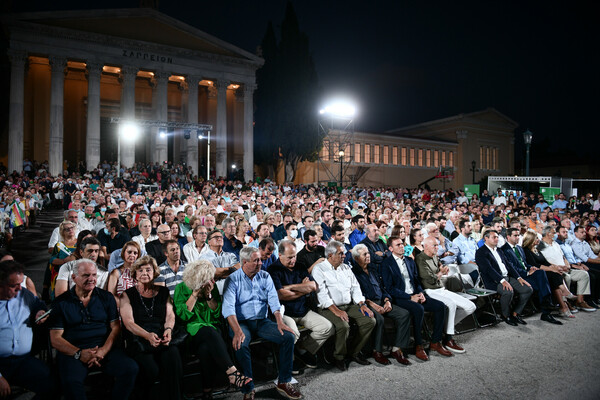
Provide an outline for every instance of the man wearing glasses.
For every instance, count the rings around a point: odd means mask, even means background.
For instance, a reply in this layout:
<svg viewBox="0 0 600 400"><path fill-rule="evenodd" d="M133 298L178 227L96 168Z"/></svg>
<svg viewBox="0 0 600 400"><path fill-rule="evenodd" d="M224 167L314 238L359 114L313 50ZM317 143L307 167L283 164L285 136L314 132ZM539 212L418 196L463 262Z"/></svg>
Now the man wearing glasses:
<svg viewBox="0 0 600 400"><path fill-rule="evenodd" d="M240 268L240 264L235 254L223 251L223 233L218 230L214 230L208 233L208 244L209 248L205 254L200 257L203 259L209 260L215 268L215 278L219 293L223 294L223 288L226 278L235 271Z"/></svg>
<svg viewBox="0 0 600 400"><path fill-rule="evenodd" d="M208 232L207 228L204 226L198 226L193 230L192 235L194 240L183 247L183 251L184 255L188 262L192 262L199 259L209 251L209 247L206 243Z"/></svg>
<svg viewBox="0 0 600 400"><path fill-rule="evenodd" d="M375 324L375 320L371 311L367 306L359 284L349 266L343 263L344 255L344 244L333 240L328 243L325 249L326 260L314 267L312 274L318 288L317 295L321 314L333 324L336 336L334 352L335 366L342 371L347 371L347 365L345 359L349 353L350 360L362 365L371 364L360 353L370 336ZM347 349L346 341L348 337L350 328L350 319L358 325L358 331L351 346Z"/></svg>
<svg viewBox="0 0 600 400"><path fill-rule="evenodd" d="M171 230L167 224L163 224L158 226L157 231L158 239L151 241L146 244L146 249L147 253L155 259L158 265L163 264L166 260L166 256L163 251L163 243L171 239Z"/></svg>

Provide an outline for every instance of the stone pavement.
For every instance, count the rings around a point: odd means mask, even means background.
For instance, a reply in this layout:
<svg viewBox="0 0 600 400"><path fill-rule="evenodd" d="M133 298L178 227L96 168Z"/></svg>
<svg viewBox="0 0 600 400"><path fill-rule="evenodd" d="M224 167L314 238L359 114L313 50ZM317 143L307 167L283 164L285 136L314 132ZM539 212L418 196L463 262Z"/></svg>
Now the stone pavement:
<svg viewBox="0 0 600 400"><path fill-rule="evenodd" d="M457 340L467 349L466 353L447 358L433 354L429 362L420 362L412 355L408 355L413 364L405 368L395 362L389 366L372 365L362 366L352 363L348 371L343 373L329 367L321 367L315 370L308 370L298 378L301 390L307 399L466 399L557 399L594 400L600 398L600 311L592 313L577 313L575 319L564 321L564 326L555 326L539 320L539 313L527 318L528 326L511 327L504 323L457 336ZM37 288L41 290L44 269L49 257L46 247L51 231L62 219L62 211L50 210L43 213L38 219L38 225L20 234L13 243L13 249L16 259L24 263ZM261 385L258 389L257 399L280 399L271 385ZM241 399L241 394L234 394L227 397Z"/></svg>

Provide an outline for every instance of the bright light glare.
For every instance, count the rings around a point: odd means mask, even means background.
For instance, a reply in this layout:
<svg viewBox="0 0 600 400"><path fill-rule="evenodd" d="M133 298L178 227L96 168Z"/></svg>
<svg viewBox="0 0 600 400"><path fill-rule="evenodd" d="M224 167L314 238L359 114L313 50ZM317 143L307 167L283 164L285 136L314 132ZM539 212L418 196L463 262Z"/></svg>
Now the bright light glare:
<svg viewBox="0 0 600 400"><path fill-rule="evenodd" d="M338 116L347 117L353 117L356 113L356 107L348 102L346 101L336 101L325 107L324 109L320 110L320 114L325 114L325 113Z"/></svg>
<svg viewBox="0 0 600 400"><path fill-rule="evenodd" d="M236 164L232 164L231 168L232 166L232 169L236 169Z"/></svg>
<svg viewBox="0 0 600 400"><path fill-rule="evenodd" d="M166 136L166 133L161 131L160 133L160 137L163 138L167 137Z"/></svg>
<svg viewBox="0 0 600 400"><path fill-rule="evenodd" d="M140 132L140 130L139 126L134 123L130 122L128 122L121 125L120 134L122 138L126 140L131 142L135 141L138 137Z"/></svg>

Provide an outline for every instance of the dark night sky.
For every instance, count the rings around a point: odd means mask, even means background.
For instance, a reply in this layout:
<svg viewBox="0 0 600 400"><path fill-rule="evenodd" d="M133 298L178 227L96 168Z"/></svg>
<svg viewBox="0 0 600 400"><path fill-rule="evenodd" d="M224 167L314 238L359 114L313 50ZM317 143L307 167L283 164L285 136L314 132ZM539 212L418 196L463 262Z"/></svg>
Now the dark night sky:
<svg viewBox="0 0 600 400"><path fill-rule="evenodd" d="M444 117L494 107L519 123L518 134L529 128L534 134L534 142L541 143L544 138L550 139L552 150L566 146L579 151L588 151L590 142L596 146L600 144L596 119L600 102L600 70L598 8L592 1L557 2L499 1L356 1L295 0L294 4L301 29L308 35L323 94L347 93L356 99L360 113L356 121L356 130L377 132ZM240 0L198 1L171 0L160 2L159 10L248 51L255 52L270 19L278 30L284 14L286 0ZM137 7L139 0L99 1L95 7L68 0L17 2L13 0L12 11L25 11L59 9Z"/></svg>

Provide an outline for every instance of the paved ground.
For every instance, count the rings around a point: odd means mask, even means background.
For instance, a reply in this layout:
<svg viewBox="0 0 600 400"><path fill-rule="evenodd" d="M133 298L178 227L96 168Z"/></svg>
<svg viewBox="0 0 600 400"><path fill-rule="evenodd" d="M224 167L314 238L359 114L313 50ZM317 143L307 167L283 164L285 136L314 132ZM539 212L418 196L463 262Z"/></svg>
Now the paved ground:
<svg viewBox="0 0 600 400"><path fill-rule="evenodd" d="M404 367L396 363L385 367L378 365L362 366L352 363L348 371L343 373L329 367L310 370L298 377L301 390L307 399L402 399L562 399L591 400L600 398L600 312L587 314L579 312L574 320L564 321L564 326L555 326L539 320L539 313L527 319L528 325L515 328L504 324L461 335L456 338L467 349L467 353L449 358L433 355L431 361L423 363L410 356L413 365ZM50 211L44 213L38 220L41 224L28 230L15 239L13 250L17 259L25 263L29 274L40 291L44 271L48 258L46 247L51 231L61 219L62 212ZM261 385L256 398L280 398L271 385ZM242 398L238 393L227 398Z"/></svg>

